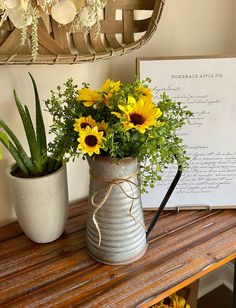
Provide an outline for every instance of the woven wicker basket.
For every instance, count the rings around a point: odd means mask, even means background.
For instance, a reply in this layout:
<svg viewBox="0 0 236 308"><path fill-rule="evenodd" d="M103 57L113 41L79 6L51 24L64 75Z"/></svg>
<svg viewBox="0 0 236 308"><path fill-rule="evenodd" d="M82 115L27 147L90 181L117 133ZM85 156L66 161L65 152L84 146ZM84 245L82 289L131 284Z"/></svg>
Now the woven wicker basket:
<svg viewBox="0 0 236 308"><path fill-rule="evenodd" d="M156 29L159 21L164 4L164 0L108 0L103 13L104 17L101 21L101 32L98 38L93 27L89 33L84 30L74 33L70 33L71 25L63 26L59 26L55 21L51 19L51 32L49 33L41 20L39 20L38 34L39 50L37 60L33 62L31 54L31 28L28 26L28 38L26 46L20 46L21 36L21 30L15 28L9 20L5 21L0 31L0 64L69 64L85 62L91 62L108 58L126 53L139 48L148 41ZM137 19L142 10L142 16L147 16Z"/></svg>

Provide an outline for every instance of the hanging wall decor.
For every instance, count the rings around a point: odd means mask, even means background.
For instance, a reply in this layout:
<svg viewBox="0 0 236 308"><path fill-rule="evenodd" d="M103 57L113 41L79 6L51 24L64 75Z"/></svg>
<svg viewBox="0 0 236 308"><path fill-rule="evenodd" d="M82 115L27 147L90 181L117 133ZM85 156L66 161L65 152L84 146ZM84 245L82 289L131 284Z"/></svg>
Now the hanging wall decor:
<svg viewBox="0 0 236 308"><path fill-rule="evenodd" d="M138 48L145 44L150 38L156 29L159 21L164 4L164 0L0 0L0 64L64 64L77 63L107 59L113 56L120 55Z"/></svg>

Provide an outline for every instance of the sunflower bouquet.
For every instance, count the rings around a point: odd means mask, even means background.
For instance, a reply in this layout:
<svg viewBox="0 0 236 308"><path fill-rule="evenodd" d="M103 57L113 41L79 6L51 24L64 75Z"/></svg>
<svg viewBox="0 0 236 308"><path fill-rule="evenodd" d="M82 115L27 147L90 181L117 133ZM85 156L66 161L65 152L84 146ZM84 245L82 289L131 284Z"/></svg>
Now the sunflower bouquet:
<svg viewBox="0 0 236 308"><path fill-rule="evenodd" d="M177 131L183 126L192 114L181 103L172 101L164 92L159 101L154 103L152 91L149 86L149 78L143 81L137 80L130 83L124 83L108 79L99 89L90 89L89 84L83 83L80 89L70 78L64 85L63 90L59 85L56 91L51 91L51 98L46 101L47 110L53 115L53 123L49 132L56 134L56 138L50 145L51 151L56 149L60 160L62 156L67 159L80 156L84 158L88 156L93 157L97 155L119 159L127 157L135 157L139 160L143 190L149 185L152 187L156 181L161 179L161 172L165 166L176 161L184 168L187 164L188 158L181 138L177 135Z"/></svg>

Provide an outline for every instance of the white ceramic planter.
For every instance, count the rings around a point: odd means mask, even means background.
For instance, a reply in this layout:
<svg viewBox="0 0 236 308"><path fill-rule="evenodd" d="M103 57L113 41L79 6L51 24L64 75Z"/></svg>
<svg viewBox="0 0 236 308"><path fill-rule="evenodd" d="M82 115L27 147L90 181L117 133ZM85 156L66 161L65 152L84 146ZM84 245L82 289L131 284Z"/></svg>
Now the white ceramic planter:
<svg viewBox="0 0 236 308"><path fill-rule="evenodd" d="M64 165L54 173L45 176L34 178L20 178L11 175L11 171L14 165L11 165L7 170L7 174L12 201L18 221L25 234L32 240L39 243L47 243L56 240L64 231L68 210L68 191L67 180L66 165Z"/></svg>

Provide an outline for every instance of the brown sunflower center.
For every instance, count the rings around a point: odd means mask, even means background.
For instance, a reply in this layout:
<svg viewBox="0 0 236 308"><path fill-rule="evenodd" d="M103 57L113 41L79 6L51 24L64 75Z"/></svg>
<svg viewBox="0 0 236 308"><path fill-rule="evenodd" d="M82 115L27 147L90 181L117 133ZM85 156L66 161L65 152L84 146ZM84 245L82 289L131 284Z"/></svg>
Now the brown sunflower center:
<svg viewBox="0 0 236 308"><path fill-rule="evenodd" d="M90 146L88 147L93 147L97 145L98 141L97 137L93 135L89 135L85 137L85 141L86 145Z"/></svg>
<svg viewBox="0 0 236 308"><path fill-rule="evenodd" d="M137 113L133 113L131 114L130 115L130 121L135 125L142 125L145 121L144 117L141 115Z"/></svg>
<svg viewBox="0 0 236 308"><path fill-rule="evenodd" d="M92 128L91 127L88 123L84 122L83 121L80 125L81 128L84 129L88 126L88 127Z"/></svg>

